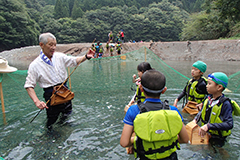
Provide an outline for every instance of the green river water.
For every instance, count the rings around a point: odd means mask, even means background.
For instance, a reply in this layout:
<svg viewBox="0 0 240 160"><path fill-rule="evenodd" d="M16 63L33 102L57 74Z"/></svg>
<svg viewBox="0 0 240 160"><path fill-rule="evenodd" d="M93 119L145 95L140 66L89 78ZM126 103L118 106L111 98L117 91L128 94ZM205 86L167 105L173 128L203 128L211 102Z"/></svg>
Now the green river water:
<svg viewBox="0 0 240 160"><path fill-rule="evenodd" d="M120 146L119 142L123 126L124 110L125 105L130 101L135 92L130 89L137 87L132 82L132 75L137 73L136 69L138 64L144 61L144 56L139 56L135 54L122 59L120 57L86 61L77 68L71 77L72 90L75 94L73 101L73 112L70 118L64 124L55 124L53 133L49 134L46 130L45 126L46 120L46 114L43 110L36 119L31 123L30 122L37 113L39 111L32 101L23 87L27 73L26 70L18 71L15 73L3 74L2 82L5 107L6 112L4 121L3 113L0 113L0 156L7 160L19 160L21 159L34 160L48 159L59 160L71 159L76 160L96 159L103 160L113 160L134 159L134 155L127 155L125 149ZM179 160L220 159L240 159L240 117L234 117L234 127L228 141L223 148L216 150L207 145L199 145L181 144L181 150L177 151ZM161 100L168 99L171 105L186 84L188 76L190 79L190 69L193 62L189 61L185 62L175 61L166 61L167 65L153 56L148 55L147 60L154 68L166 74L168 91L161 96ZM209 67L205 76L212 71L224 71L229 76L239 71L239 66L238 62L207 62ZM240 103L240 90L233 86L234 92L224 94ZM187 114L181 112L183 116L185 125L193 118ZM35 89L39 97L42 98L43 91L37 86ZM181 111L181 102L178 102L178 109Z"/></svg>

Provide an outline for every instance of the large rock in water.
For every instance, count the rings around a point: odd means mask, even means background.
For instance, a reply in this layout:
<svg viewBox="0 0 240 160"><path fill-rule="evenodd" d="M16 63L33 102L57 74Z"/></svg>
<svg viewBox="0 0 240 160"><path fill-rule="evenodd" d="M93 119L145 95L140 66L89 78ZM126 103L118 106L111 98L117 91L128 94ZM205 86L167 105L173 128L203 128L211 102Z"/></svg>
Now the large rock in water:
<svg viewBox="0 0 240 160"><path fill-rule="evenodd" d="M144 46L148 48L154 52L157 56L164 60L198 60L221 61L240 61L240 40L210 40L206 41L186 41L164 42L148 42L128 43L124 43L122 47L122 54L136 50ZM41 48L38 46L29 46L6 51L0 52L0 56L1 56L7 59L9 63L9 65L17 67L19 69L27 69L28 65L39 55ZM84 55L91 46L91 43L74 43L72 44L58 44L56 50L64 53L74 55L72 56ZM103 43L103 47L105 48L106 43Z"/></svg>

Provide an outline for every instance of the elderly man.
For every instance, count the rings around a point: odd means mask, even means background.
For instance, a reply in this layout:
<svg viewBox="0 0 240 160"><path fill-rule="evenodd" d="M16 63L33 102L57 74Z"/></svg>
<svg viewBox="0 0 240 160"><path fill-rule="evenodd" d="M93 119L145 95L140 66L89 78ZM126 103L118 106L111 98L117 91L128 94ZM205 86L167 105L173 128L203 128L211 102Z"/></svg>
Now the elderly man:
<svg viewBox="0 0 240 160"><path fill-rule="evenodd" d="M66 67L71 67L76 66L83 62L87 59L92 59L95 51L89 50L86 55L78 57L71 57L59 52L55 52L57 42L55 36L50 33L44 33L39 36L39 43L41 50L39 56L30 64L28 69L28 73L24 87L27 91L30 97L38 108L42 110L42 109L46 108L47 116L47 129L51 129L53 124L57 121L58 117L61 113L62 117L61 118L65 119L72 111L72 105L71 101L62 104L51 106L49 102L46 106L45 102L39 100L36 94L34 89L37 82L44 91L44 97L47 102L52 94L54 86L61 84L67 79L67 72Z"/></svg>

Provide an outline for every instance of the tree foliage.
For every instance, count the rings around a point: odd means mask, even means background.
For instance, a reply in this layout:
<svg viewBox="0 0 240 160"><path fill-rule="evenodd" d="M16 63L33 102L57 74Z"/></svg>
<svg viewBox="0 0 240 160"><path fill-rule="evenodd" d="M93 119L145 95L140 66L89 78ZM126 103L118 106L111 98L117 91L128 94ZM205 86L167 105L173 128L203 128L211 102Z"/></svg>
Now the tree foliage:
<svg viewBox="0 0 240 160"><path fill-rule="evenodd" d="M39 29L39 27L34 20L31 19L26 11L26 10L25 6L18 1L16 0L0 0L0 50L6 49L10 49L24 46L33 45L37 43L37 37L39 33L40 32L36 29Z"/></svg>
<svg viewBox="0 0 240 160"><path fill-rule="evenodd" d="M193 14L189 20L185 23L185 26L182 33L181 34L181 40L194 40L213 39L217 39L222 37L239 36L240 34L239 29L240 31L239 21L240 23L240 1L238 0L206 0L203 6L205 10L199 13L195 14Z"/></svg>
<svg viewBox="0 0 240 160"><path fill-rule="evenodd" d="M69 43L92 42L95 37L99 41L106 42L108 33L113 30L115 40L118 32L123 28L125 36L125 41L132 40L141 41L139 40L147 41L151 40L156 41L198 40L199 39L215 39L220 37L237 36L240 34L239 24L240 18L239 0L148 0L37 0L0 0L0 50L4 50L19 47L38 44L38 34L45 32L51 32L56 36L58 43ZM189 13L192 14L189 19Z"/></svg>

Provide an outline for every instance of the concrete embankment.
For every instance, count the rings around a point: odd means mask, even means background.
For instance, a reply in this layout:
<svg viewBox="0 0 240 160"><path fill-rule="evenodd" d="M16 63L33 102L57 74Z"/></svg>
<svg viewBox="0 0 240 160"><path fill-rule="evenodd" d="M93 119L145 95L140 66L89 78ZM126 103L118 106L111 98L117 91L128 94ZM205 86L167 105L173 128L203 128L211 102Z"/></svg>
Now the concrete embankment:
<svg viewBox="0 0 240 160"><path fill-rule="evenodd" d="M144 46L148 48L154 52L159 57L164 60L197 60L220 61L240 61L240 40L210 40L206 41L184 41L178 42L180 41L170 42L150 42L128 43L124 43L122 47L122 54L136 50ZM18 66L18 64L24 64L28 66L31 61L35 59L38 55L40 50L40 46L30 46L28 47L24 47L8 51L4 51L0 53L0 55L8 60L10 65L14 66ZM91 47L91 43L75 43L73 44L58 44L56 51L64 52L68 54L71 54L75 56L85 54L87 50ZM103 43L103 47L105 47L106 43Z"/></svg>

